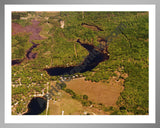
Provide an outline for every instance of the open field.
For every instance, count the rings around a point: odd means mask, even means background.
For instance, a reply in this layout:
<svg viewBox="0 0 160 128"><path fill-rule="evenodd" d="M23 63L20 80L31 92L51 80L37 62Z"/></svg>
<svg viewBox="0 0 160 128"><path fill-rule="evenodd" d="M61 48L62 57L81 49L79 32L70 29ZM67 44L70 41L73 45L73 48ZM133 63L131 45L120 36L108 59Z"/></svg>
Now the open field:
<svg viewBox="0 0 160 128"><path fill-rule="evenodd" d="M83 108L80 102L77 101L71 98L67 93L63 92L62 95L62 96L59 100L59 101L57 100L56 102L52 100L50 100L49 110L49 114L52 115L62 115L62 111L64 111L64 115L78 115L82 114L83 110Z"/></svg>
<svg viewBox="0 0 160 128"><path fill-rule="evenodd" d="M75 93L83 95L87 95L89 99L89 100L93 101L97 103L101 103L105 105L106 106L116 106L116 101L117 101L120 94L123 90L124 89L122 80L119 81L115 80L113 81L112 79L112 85L109 83L95 82L87 81L83 80L86 78L77 78L79 79L75 79L69 82L66 82L68 88L72 90L76 92Z"/></svg>
<svg viewBox="0 0 160 128"><path fill-rule="evenodd" d="M98 109L101 107L98 107L96 105L92 106L88 106L88 108L86 105L86 107L81 104L81 102L77 101L78 100L72 98L69 94L63 91L59 91L60 95L61 96L54 96L52 97L53 99L49 101L49 115L62 115L62 111L64 111L64 115L84 115L88 114L93 115L108 115L112 112L108 110L109 111L105 111ZM55 82L52 82L53 86L55 87ZM93 107L95 106L96 106L97 107Z"/></svg>

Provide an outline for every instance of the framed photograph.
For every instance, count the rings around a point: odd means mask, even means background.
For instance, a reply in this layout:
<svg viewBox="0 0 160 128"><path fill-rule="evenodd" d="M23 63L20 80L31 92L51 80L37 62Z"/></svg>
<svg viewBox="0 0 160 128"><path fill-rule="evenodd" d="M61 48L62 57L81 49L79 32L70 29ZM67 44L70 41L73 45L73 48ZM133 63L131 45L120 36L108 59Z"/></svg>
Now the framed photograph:
<svg viewBox="0 0 160 128"><path fill-rule="evenodd" d="M156 92L157 88L156 83L156 47L156 4L110 4L74 4L70 3L48 4L20 4L4 4L4 83L4 124L13 125L31 124L35 123L41 127L48 123L51 127L56 126L57 123L64 127L71 124L82 124L77 127L87 127L87 125L100 127L113 126L118 126L115 124L121 124L122 127L131 124L137 125L145 124L145 127L152 125L159 127L156 106Z"/></svg>

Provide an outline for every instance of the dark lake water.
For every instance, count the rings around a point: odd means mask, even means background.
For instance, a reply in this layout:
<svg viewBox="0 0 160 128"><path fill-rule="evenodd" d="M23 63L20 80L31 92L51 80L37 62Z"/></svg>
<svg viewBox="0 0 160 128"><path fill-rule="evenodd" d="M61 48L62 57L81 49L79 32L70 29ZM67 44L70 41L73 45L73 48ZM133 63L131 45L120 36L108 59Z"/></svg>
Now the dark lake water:
<svg viewBox="0 0 160 128"><path fill-rule="evenodd" d="M36 97L32 98L28 105L28 111L24 114L22 115L36 115L40 114L46 109L47 103L47 99L43 97Z"/></svg>

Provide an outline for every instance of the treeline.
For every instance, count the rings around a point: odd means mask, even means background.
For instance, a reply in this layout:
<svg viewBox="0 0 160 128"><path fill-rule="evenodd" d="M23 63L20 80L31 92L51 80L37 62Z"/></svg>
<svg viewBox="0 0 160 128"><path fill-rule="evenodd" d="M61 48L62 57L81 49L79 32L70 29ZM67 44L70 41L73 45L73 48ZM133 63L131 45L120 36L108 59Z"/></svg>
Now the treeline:
<svg viewBox="0 0 160 128"><path fill-rule="evenodd" d="M25 33L26 34L22 33L20 33L16 35L12 35L12 59L23 59L25 56L26 52L32 45L29 41L29 34Z"/></svg>
<svg viewBox="0 0 160 128"><path fill-rule="evenodd" d="M33 12L12 12L12 21L13 23L17 23L23 26L24 27L31 24L30 20L32 19L23 19L20 17L27 17L29 13L30 14L33 14Z"/></svg>
<svg viewBox="0 0 160 128"><path fill-rule="evenodd" d="M73 90L66 88L61 89L63 90L69 94L70 94L72 98L77 100L81 102L83 106L88 106L92 105L92 101L88 100L88 96L86 95L80 95L76 94Z"/></svg>

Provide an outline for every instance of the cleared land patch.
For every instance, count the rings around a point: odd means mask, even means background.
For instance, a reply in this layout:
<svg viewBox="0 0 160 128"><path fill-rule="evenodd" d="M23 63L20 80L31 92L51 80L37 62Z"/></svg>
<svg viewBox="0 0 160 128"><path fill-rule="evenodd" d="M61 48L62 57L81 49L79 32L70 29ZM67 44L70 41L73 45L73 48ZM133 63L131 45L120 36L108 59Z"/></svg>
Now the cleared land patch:
<svg viewBox="0 0 160 128"><path fill-rule="evenodd" d="M106 106L116 106L116 101L118 100L118 96L119 98L121 92L123 91L124 87L122 86L124 81L125 80L121 79L119 81L115 80L117 79L111 78L109 83L96 82L86 81L85 80L84 76L83 78L80 78L72 80L73 81L66 82L68 88L72 90L76 92L75 93L83 95L87 95L89 99L89 100L93 101L97 103L101 103L105 105Z"/></svg>
<svg viewBox="0 0 160 128"><path fill-rule="evenodd" d="M62 111L64 111L64 115L79 115L83 113L83 108L81 104L81 103L76 100L72 99L66 92L60 91L61 95L59 98L55 98L57 99L56 101L52 100L50 100L49 105L49 115L61 115L62 113Z"/></svg>

